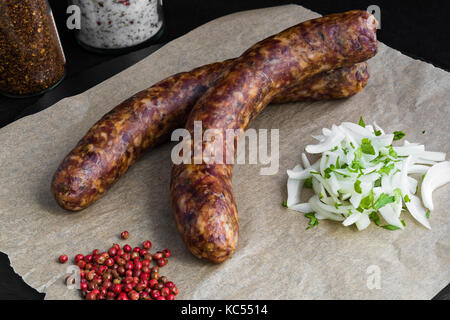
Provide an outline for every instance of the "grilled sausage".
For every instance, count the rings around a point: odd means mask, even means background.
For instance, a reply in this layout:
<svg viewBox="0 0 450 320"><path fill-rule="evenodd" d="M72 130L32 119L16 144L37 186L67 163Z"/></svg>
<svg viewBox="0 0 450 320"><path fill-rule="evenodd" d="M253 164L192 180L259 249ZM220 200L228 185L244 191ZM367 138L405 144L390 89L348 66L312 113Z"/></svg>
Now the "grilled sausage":
<svg viewBox="0 0 450 320"><path fill-rule="evenodd" d="M139 93L117 106L94 125L71 152L65 158L54 175L51 186L51 190L59 205L65 209L73 211L82 210L96 201L125 173L143 151L167 141L172 131L184 125L188 115L194 104L230 65L233 60L228 60L221 63L210 64L185 73L174 75ZM366 62L317 75L292 88L286 90L274 99L279 103L307 100L342 98L351 96L362 90L369 79Z"/></svg>
<svg viewBox="0 0 450 320"><path fill-rule="evenodd" d="M364 11L350 11L307 21L266 39L254 45L241 56L237 58L211 89L199 99L190 114L185 127L193 137L195 123L201 121L202 130L212 129L223 132L227 130L245 130L251 121L280 92L320 72L327 71L361 62L373 57L377 52L376 29L377 22L373 16ZM223 157L220 163L215 157L213 163L207 162L202 158L201 154L216 155L220 151L224 158L233 146L227 143L224 135L221 150L217 150L216 143L195 144L187 142L194 156L190 164L173 165L171 180L171 205L178 231L188 248L195 256L217 263L223 262L232 255L238 241L238 214L232 190L232 164L227 164Z"/></svg>
<svg viewBox="0 0 450 320"><path fill-rule="evenodd" d="M362 62L349 67L345 67L330 71L317 74L306 79L298 85L288 88L275 96L271 102L275 104L309 100L327 100L348 98L358 93L364 88L367 83L369 76L366 62Z"/></svg>

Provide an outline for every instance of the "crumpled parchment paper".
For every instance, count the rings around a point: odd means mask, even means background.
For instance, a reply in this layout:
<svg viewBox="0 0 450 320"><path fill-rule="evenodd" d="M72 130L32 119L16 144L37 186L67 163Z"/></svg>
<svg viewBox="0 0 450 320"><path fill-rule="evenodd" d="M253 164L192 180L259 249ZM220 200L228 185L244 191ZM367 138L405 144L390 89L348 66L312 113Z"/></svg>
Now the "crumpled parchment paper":
<svg viewBox="0 0 450 320"><path fill-rule="evenodd" d="M57 206L49 190L51 178L59 163L91 126L106 112L133 94L172 74L205 64L238 56L253 43L293 25L319 15L299 6L291 5L234 14L213 21L172 42L139 63L80 95L64 99L46 110L15 122L0 130L0 250L8 254L14 269L30 286L47 293L46 299L80 299L79 291L67 289L64 283L67 265L57 263L58 255L65 253L72 257L79 252L86 253L94 248L107 249L115 242L126 243L117 238L125 228L132 233L128 243L136 245L147 239L152 241L155 249L172 248L173 256L162 272L177 284L183 299L430 299L450 281L450 254L448 206L450 200L449 185L439 189L433 194L436 208L431 217L432 231L427 230L417 223L406 213L402 213L408 227L403 231L388 231L373 225L362 233L334 222L322 221L317 229L305 230L308 220L303 216L280 206L286 195L286 170L298 163L303 149L321 129L343 121L357 122L362 115L367 123L375 121L388 131L404 130L409 141L424 143L428 150L450 152L450 74L429 64L412 59L380 43L378 55L369 62L371 79L363 92L348 100L269 106L253 124L253 128L280 129L280 171L274 176L259 176L260 165L239 165L235 168L233 184L240 215L240 237L238 247L232 259L220 265L213 265L197 259L188 252L176 231L169 204L170 151L174 144L167 144L147 154L97 203L83 212L72 214L64 211ZM369 289L376 279L380 279L380 288Z"/></svg>

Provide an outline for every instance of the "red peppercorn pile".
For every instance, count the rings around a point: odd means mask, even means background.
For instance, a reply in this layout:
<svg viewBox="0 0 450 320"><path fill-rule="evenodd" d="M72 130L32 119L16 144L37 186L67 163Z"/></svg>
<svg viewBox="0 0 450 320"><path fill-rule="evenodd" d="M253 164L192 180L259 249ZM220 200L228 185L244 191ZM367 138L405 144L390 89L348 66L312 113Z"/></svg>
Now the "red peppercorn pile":
<svg viewBox="0 0 450 320"><path fill-rule="evenodd" d="M171 252L167 249L152 254L148 251L152 245L148 240L143 242L142 247L136 247L132 249L127 243L121 248L118 244L114 244L109 250L102 252L96 249L90 254L85 255L77 254L74 259L75 262L80 269L80 287L83 297L88 300L174 300L178 293L178 289L174 283L164 276L160 276L160 267L167 265Z"/></svg>

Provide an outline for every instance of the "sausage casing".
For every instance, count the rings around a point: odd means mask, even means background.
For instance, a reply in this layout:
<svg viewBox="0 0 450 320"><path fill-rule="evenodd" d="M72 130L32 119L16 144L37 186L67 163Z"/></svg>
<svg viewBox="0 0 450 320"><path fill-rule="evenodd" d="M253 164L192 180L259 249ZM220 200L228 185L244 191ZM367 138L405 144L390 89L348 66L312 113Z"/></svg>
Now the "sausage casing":
<svg viewBox="0 0 450 320"><path fill-rule="evenodd" d="M82 210L96 201L128 170L142 152L168 140L172 131L183 126L194 104L231 64L233 60L228 60L221 63L215 63L198 68L191 71L174 75L141 92L126 100L104 116L93 126L77 145L65 158L55 173L52 181L51 190L59 205L65 209L72 211ZM276 103L291 102L305 100L332 99L349 97L362 90L369 78L367 64L363 62L355 65L320 74L304 81L297 86L287 89L274 99Z"/></svg>
<svg viewBox="0 0 450 320"><path fill-rule="evenodd" d="M186 124L186 128L193 137L195 122L201 122L203 130L212 129L221 131L230 130L245 130L249 124L274 97L281 92L318 73L352 65L366 60L374 56L377 51L376 29L377 23L374 17L365 11L350 11L307 21L257 43L234 61L212 88L201 97L192 110ZM172 209L178 231L188 248L195 256L217 263L223 262L232 255L236 247L238 236L238 215L231 184L233 164L204 163L194 155L211 154L218 152L216 145L203 143L199 145L190 145L194 156L192 164L181 164L173 166L171 181L171 199ZM226 155L230 146L223 142L221 154ZM224 158L221 163L226 163Z"/></svg>

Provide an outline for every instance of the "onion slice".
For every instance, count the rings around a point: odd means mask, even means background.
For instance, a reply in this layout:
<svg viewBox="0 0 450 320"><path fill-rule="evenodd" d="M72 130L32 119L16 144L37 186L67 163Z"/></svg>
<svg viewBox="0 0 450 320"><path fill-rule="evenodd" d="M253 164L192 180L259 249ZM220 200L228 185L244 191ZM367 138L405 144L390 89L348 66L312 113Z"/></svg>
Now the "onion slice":
<svg viewBox="0 0 450 320"><path fill-rule="evenodd" d="M422 200L426 208L430 210L434 210L434 207L432 199L432 194L434 190L450 182L450 161L446 161L433 165L427 172L421 186L421 192Z"/></svg>
<svg viewBox="0 0 450 320"><path fill-rule="evenodd" d="M296 179L290 178L289 176L287 184L288 195L287 204L286 202L287 207L291 207L291 206L300 202L300 198L303 182L303 181ZM304 169L300 166L302 165L297 165L292 171L295 173L300 172Z"/></svg>
<svg viewBox="0 0 450 320"><path fill-rule="evenodd" d="M426 217L426 212L424 207L423 207L419 198L415 196L410 196L410 201L405 203L408 209L408 210L414 218L424 226L429 229L431 229L431 227L429 221Z"/></svg>

